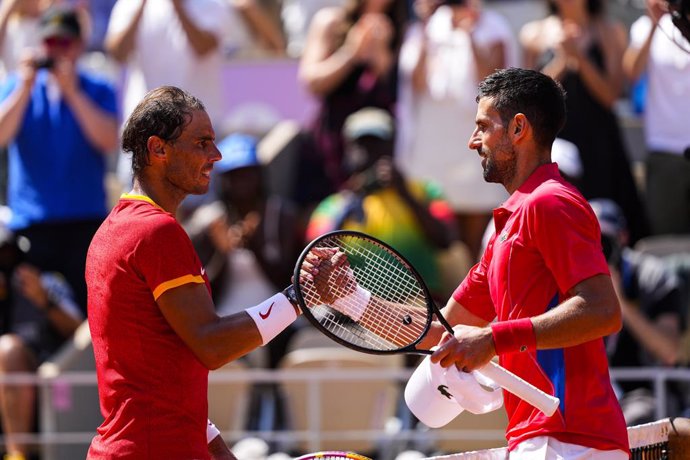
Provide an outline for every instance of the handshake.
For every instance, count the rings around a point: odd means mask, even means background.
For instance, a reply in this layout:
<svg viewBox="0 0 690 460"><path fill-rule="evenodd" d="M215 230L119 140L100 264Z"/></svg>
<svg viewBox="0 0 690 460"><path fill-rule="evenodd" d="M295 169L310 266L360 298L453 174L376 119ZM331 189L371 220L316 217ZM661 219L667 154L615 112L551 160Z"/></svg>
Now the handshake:
<svg viewBox="0 0 690 460"><path fill-rule="evenodd" d="M315 304L319 303L327 305L355 321L359 321L363 315L371 298L371 293L359 285L345 253L332 248L314 248L305 261L309 264L308 273L302 273L301 279L304 295L308 297L307 304Z"/></svg>

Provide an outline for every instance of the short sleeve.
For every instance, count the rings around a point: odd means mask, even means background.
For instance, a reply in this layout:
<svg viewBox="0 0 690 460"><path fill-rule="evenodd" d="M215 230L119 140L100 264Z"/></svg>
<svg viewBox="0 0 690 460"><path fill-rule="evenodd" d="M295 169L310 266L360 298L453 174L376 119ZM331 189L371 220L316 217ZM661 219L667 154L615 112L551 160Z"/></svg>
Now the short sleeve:
<svg viewBox="0 0 690 460"><path fill-rule="evenodd" d="M591 208L585 200L563 191L556 191L551 194L541 194L529 208L527 217L531 236L547 267L552 274L561 292L565 293L578 283L598 274L609 274L608 266L603 253L599 225Z"/></svg>
<svg viewBox="0 0 690 460"><path fill-rule="evenodd" d="M134 256L136 268L153 294L155 299L168 290L189 283L205 283L201 265L188 236L179 224L173 219L161 220L160 224L151 229L138 245Z"/></svg>
<svg viewBox="0 0 690 460"><path fill-rule="evenodd" d="M490 260L492 252L490 243L481 259L479 263L472 267L467 275L452 295L452 298L473 314L489 322L491 322L496 316L496 311L491 298L487 274L488 261Z"/></svg>

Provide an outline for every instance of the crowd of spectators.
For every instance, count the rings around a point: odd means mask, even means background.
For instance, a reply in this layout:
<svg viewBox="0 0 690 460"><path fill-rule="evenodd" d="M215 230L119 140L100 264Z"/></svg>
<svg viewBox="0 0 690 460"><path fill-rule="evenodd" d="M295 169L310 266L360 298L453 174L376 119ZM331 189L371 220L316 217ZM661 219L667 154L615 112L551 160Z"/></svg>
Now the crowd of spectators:
<svg viewBox="0 0 690 460"><path fill-rule="evenodd" d="M466 265L455 265L457 273L439 273L444 252L461 244L471 265L481 256L482 236L491 229L491 210L507 196L501 185L484 183L477 155L465 146L474 125L476 84L496 68L520 66L538 69L559 81L567 91L568 119L557 148L562 173L569 175L598 213L612 275L619 284L625 329L607 342L612 366L684 366L682 347L690 305L688 263L665 268L663 259L635 253L637 241L670 235L690 238L690 132L686 127L690 89L690 44L675 30L661 0L646 0L646 9L633 10L639 18L631 25L612 15L605 0L520 0L536 12L530 21L516 25L498 11L499 0L122 0L0 0L0 252L0 377L13 372L32 372L71 335L86 315L84 260L92 236L117 196L131 187L131 173L118 145L120 124L147 91L164 84L181 87L203 100L218 135L224 159L215 166L213 193L187 202L180 217L209 272L220 313L234 312L289 284L292 265L304 244L320 233L337 228L361 229L390 242L414 261L442 303L450 288L440 280L464 278ZM225 65L239 59L290 59L296 67L294 87L303 89L314 101L314 115L299 127L299 145L292 153L286 141L271 157L291 155L301 174L297 186L310 189L307 200L298 192L280 195L267 179L271 163L261 152L261 140L268 132L227 132L227 94L235 89L222 72ZM21 459L32 451L11 435L35 429L35 393L32 388L0 384L0 416L8 458ZM629 101L632 85L645 82L641 123L645 150L642 158L634 158L619 119L621 102ZM648 384L629 382L618 386L629 424L650 420L653 414ZM291 330L262 357L249 360L252 365L277 367ZM679 396L671 410L680 414L689 403Z"/></svg>

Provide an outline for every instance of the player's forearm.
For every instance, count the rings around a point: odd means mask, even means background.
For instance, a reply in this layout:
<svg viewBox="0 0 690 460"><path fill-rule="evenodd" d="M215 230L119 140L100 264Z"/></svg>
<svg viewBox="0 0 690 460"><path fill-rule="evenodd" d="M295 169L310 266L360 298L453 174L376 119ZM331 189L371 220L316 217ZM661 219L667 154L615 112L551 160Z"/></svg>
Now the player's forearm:
<svg viewBox="0 0 690 460"><path fill-rule="evenodd" d="M262 345L261 336L252 319L244 312L240 312L234 315L220 318L213 323L205 325L192 339L186 342L202 364L210 370L216 370L227 363L238 359Z"/></svg>

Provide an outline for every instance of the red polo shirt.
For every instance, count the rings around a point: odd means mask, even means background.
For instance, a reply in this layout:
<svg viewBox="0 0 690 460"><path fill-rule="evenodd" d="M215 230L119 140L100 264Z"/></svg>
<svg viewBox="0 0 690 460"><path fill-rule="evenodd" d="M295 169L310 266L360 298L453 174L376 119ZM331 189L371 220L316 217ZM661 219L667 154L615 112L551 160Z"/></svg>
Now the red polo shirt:
<svg viewBox="0 0 690 460"><path fill-rule="evenodd" d="M208 371L168 323L155 300L166 291L188 283L210 284L188 236L173 216L146 197L126 194L113 209L92 240L87 257L86 273L89 323L95 354L101 410L104 420L91 444L87 459L209 459L206 440Z"/></svg>
<svg viewBox="0 0 690 460"><path fill-rule="evenodd" d="M494 210L495 231L480 262L471 271L454 293L453 298L470 311L488 321L502 321L537 316L558 305L567 298L567 292L578 283L598 274L608 274L608 267L601 248L599 224L591 208L576 188L562 179L555 163L540 166L502 206ZM499 357L501 365L545 391L561 399L559 410L551 418L512 394L504 392L505 405L509 418L506 434L510 450L523 440L538 436L551 436L561 441L605 450L628 449L626 425L610 381L603 339L597 339L574 347L503 354Z"/></svg>

